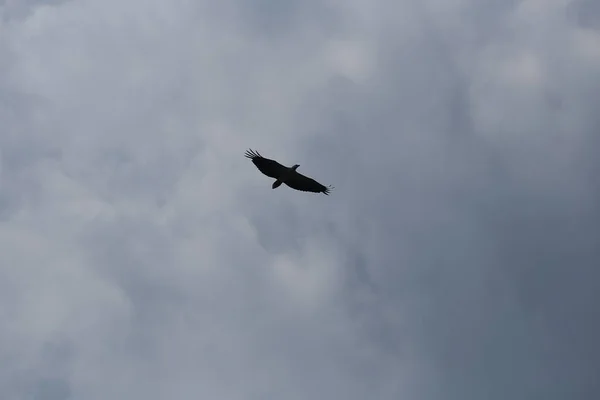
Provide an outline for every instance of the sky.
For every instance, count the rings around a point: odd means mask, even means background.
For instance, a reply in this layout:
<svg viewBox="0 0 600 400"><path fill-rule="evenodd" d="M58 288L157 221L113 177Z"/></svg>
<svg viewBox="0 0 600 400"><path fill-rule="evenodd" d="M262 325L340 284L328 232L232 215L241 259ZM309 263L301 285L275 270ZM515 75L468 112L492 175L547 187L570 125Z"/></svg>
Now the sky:
<svg viewBox="0 0 600 400"><path fill-rule="evenodd" d="M5 400L204 399L379 399L452 400L475 399L600 399L600 312L600 4L595 0L219 0L0 0L0 397ZM335 188L329 196L295 191L283 185L276 190L243 154L250 148Z"/></svg>

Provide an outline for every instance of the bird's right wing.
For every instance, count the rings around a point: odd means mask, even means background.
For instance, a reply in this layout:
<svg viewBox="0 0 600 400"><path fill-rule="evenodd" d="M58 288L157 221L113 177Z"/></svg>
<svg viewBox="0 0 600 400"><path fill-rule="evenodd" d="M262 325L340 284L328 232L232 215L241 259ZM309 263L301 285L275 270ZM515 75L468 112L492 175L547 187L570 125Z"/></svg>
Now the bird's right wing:
<svg viewBox="0 0 600 400"><path fill-rule="evenodd" d="M264 174L272 178L278 179L287 169L286 167L276 161L269 159L265 158L257 152L250 149L246 151L245 156L251 159L255 166Z"/></svg>

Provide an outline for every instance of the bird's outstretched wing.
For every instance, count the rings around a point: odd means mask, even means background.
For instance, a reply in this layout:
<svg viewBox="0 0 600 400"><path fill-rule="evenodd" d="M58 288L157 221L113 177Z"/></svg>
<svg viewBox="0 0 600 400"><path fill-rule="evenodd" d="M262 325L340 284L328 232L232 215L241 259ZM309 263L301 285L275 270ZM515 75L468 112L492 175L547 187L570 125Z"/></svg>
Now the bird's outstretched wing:
<svg viewBox="0 0 600 400"><path fill-rule="evenodd" d="M251 159L255 166L265 175L276 179L280 177L283 172L287 170L287 168L281 164L276 161L269 159L265 158L256 151L250 149L246 151L245 156Z"/></svg>
<svg viewBox="0 0 600 400"><path fill-rule="evenodd" d="M307 192L322 193L328 195L334 187L332 186L325 186L311 178L307 177L300 173L296 172L293 174L284 181L285 184L291 188L298 190Z"/></svg>

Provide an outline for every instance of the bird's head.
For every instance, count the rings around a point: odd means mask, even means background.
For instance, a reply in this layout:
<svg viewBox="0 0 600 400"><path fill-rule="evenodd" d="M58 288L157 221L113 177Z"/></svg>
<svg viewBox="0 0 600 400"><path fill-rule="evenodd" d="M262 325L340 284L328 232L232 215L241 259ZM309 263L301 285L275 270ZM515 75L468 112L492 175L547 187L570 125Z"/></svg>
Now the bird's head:
<svg viewBox="0 0 600 400"><path fill-rule="evenodd" d="M299 164L296 164L291 168L294 172L300 165Z"/></svg>

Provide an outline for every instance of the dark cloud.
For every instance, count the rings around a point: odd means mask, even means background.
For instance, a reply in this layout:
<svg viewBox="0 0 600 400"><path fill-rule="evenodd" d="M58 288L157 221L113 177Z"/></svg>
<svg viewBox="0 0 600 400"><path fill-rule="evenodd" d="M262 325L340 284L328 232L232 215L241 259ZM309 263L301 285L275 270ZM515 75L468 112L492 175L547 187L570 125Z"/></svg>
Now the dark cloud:
<svg viewBox="0 0 600 400"><path fill-rule="evenodd" d="M584 28L600 30L600 7L597 2L590 0L579 0L568 3L567 11L568 15L573 18L579 25Z"/></svg>
<svg viewBox="0 0 600 400"><path fill-rule="evenodd" d="M360 215L367 214L377 251L362 256L377 283L379 303L403 308L411 338L438 375L442 398L484 397L489 398L590 398L599 390L592 371L599 368L600 358L592 342L599 326L593 307L599 287L595 265L599 264L598 187L593 177L599 166L591 151L597 139L598 124L596 118L571 119L577 103L584 111L599 99L582 100L591 92L564 87L549 87L571 99L558 111L554 103L540 99L535 114L519 116L518 134L475 125L471 102L479 100L472 91L474 76L467 76L460 64L476 68L484 49L460 61L461 49L468 45L434 35L425 28L407 44L391 45L380 59L379 90L367 94L351 82L339 80L318 103L309 103L306 120L318 118L322 125L310 130L329 133L313 137L306 146L306 153L335 158L333 170L340 174L353 209ZM487 22L465 20L465 31L487 30ZM510 127L510 104L496 103L498 109ZM571 124L550 126L526 118L558 121L565 117ZM561 66L549 63L549 81L562 75ZM544 54L549 48L539 47L522 50ZM505 96L506 89L498 87L493 96ZM491 36L495 43L504 40L504 36Z"/></svg>
<svg viewBox="0 0 600 400"><path fill-rule="evenodd" d="M37 7L44 6L50 7L51 6L59 5L70 0L17 0L19 1L11 0L2 0L0 3L0 18L5 22L17 20L21 20L29 16Z"/></svg>
<svg viewBox="0 0 600 400"><path fill-rule="evenodd" d="M253 34L257 34L262 37L277 40L299 31L306 31L307 23L315 29L326 29L333 32L336 25L339 13L335 8L317 0L302 1L298 0L283 1L265 0L254 0L250 1L234 1L227 4L240 15L240 22L248 26Z"/></svg>

